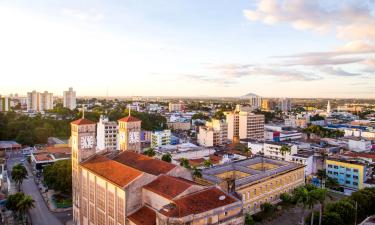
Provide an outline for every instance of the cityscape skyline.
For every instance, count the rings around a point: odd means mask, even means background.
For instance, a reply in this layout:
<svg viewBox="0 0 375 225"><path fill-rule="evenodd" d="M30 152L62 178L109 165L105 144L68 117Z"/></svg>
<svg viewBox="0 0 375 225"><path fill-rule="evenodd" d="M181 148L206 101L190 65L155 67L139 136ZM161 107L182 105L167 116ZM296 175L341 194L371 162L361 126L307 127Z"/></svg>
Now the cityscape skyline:
<svg viewBox="0 0 375 225"><path fill-rule="evenodd" d="M275 1L271 0L229 2L225 1L209 1L197 4L191 2L167 3L160 1L144 4L140 1L126 1L119 5L117 1L93 2L89 8L77 1L38 1L31 3L23 0L15 1L4 1L0 2L0 28L3 32L0 38L0 59L3 64L0 68L2 76L1 94L24 93L33 89L59 93L72 86L78 91L77 96L107 96L133 96L237 97L252 91L263 97L375 98L375 58L375 32L374 3L370 1L333 1L327 2L296 0Z"/></svg>

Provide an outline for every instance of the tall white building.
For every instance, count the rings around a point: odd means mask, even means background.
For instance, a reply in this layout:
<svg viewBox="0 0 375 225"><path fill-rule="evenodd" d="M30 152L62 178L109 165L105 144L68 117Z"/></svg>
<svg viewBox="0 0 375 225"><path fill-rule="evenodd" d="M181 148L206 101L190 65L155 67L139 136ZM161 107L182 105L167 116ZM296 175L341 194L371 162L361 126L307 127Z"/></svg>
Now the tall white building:
<svg viewBox="0 0 375 225"><path fill-rule="evenodd" d="M261 97L256 95L252 95L250 98L250 106L252 110L261 109L262 103L262 99Z"/></svg>
<svg viewBox="0 0 375 225"><path fill-rule="evenodd" d="M64 91L63 94L63 106L72 110L76 108L76 92L72 90L74 89L71 86L68 91Z"/></svg>
<svg viewBox="0 0 375 225"><path fill-rule="evenodd" d="M165 130L163 131L156 131L151 134L151 147L154 148L161 147L167 145L169 145L171 142L171 131L169 130Z"/></svg>
<svg viewBox="0 0 375 225"><path fill-rule="evenodd" d="M209 147L216 146L220 146L226 143L228 135L227 133L228 131L228 126L226 122L224 121L218 120L214 119L216 120L212 120L212 122L206 122L206 126L201 126L199 129L198 138L197 136L198 142L201 146Z"/></svg>
<svg viewBox="0 0 375 225"><path fill-rule="evenodd" d="M330 101L328 101L327 106L327 114L329 115L331 112L331 108Z"/></svg>
<svg viewBox="0 0 375 225"><path fill-rule="evenodd" d="M282 99L281 98L280 106L280 110L284 112L292 111L291 110L292 106L291 101L290 99L286 98Z"/></svg>
<svg viewBox="0 0 375 225"><path fill-rule="evenodd" d="M228 130L227 132L229 140L250 138L257 139L264 139L264 123L265 119L264 115L255 114L248 111L237 111L242 109L240 107L236 107L236 110L227 114L226 117L226 121L228 125Z"/></svg>
<svg viewBox="0 0 375 225"><path fill-rule="evenodd" d="M54 102L53 95L53 94L46 91L42 93L40 92L36 92L35 90L31 92L28 92L27 95L27 110L39 111L44 111L53 109Z"/></svg>
<svg viewBox="0 0 375 225"><path fill-rule="evenodd" d="M4 96L3 98L0 94L0 111L9 111L10 106L10 102L8 97Z"/></svg>
<svg viewBox="0 0 375 225"><path fill-rule="evenodd" d="M118 126L117 122L113 121L109 121L108 117L101 115L98 123L97 124L97 151L106 150L117 150L118 148L118 141L117 136L118 130Z"/></svg>

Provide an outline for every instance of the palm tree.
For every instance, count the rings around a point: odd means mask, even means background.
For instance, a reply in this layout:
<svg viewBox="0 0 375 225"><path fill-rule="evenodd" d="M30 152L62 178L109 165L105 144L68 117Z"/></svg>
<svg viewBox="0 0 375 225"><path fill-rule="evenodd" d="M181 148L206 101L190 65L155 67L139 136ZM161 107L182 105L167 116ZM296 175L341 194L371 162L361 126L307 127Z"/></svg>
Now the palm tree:
<svg viewBox="0 0 375 225"><path fill-rule="evenodd" d="M200 170L196 167L194 165L193 170L193 177L197 178L201 178L202 176L201 170Z"/></svg>
<svg viewBox="0 0 375 225"><path fill-rule="evenodd" d="M320 204L319 225L321 225L322 219L322 214L324 210L324 203L326 198L327 190L328 189L322 188L321 189L317 189L312 193L314 197L319 203Z"/></svg>
<svg viewBox="0 0 375 225"><path fill-rule="evenodd" d="M249 158L249 156L252 150L251 147L244 147L242 151L243 151L243 153L247 156L245 157Z"/></svg>
<svg viewBox="0 0 375 225"><path fill-rule="evenodd" d="M15 182L18 187L18 191L20 191L21 187L21 183L22 184L24 179L26 179L28 174L26 168L21 164L16 164L13 168L11 174L12 178Z"/></svg>
<svg viewBox="0 0 375 225"><path fill-rule="evenodd" d="M213 165L210 159L208 159L203 162L205 163L203 163L206 168L211 167Z"/></svg>
<svg viewBox="0 0 375 225"><path fill-rule="evenodd" d="M34 205L35 201L35 200L32 199L31 196L27 195L26 194L22 200L17 204L18 211L21 219L21 223L24 224L23 222L23 218L25 218L25 224L27 224L27 215L26 215L29 210L35 207Z"/></svg>
<svg viewBox="0 0 375 225"><path fill-rule="evenodd" d="M282 145L282 148L281 146L280 151L283 156L287 153L290 153L291 151L291 147L287 145Z"/></svg>
<svg viewBox="0 0 375 225"><path fill-rule="evenodd" d="M302 211L302 215L301 224L304 225L304 216L306 207L308 204L310 200L309 197L310 199L309 191L304 187L299 187L294 190L294 197L296 202L298 203L302 203L303 205Z"/></svg>
<svg viewBox="0 0 375 225"><path fill-rule="evenodd" d="M308 206L311 211L311 219L310 224L313 225L314 221L314 207L315 205L318 201L318 192L319 190L317 189L315 189L308 192L308 196L307 203Z"/></svg>

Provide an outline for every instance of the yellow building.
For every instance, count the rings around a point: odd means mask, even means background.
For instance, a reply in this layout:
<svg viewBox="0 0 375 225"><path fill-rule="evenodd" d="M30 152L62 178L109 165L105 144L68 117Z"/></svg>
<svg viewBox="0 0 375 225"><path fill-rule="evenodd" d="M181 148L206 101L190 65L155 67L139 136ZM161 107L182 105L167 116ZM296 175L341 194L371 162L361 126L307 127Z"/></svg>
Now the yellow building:
<svg viewBox="0 0 375 225"><path fill-rule="evenodd" d="M243 204L244 211L252 214L260 211L260 205L266 202L272 203L276 203L280 201L280 195L283 193L290 192L295 188L305 183L304 178L304 166L288 162L259 157L256 157L248 159L242 160L223 165L212 167L202 171L202 178L197 180L198 182L213 185L211 184L219 185L220 187L228 192L241 196Z"/></svg>
<svg viewBox="0 0 375 225"><path fill-rule="evenodd" d="M135 118L130 121L119 120L122 122L137 122L131 125L127 124L120 126L126 138L121 151L110 150L96 153L95 128L95 122L82 118L71 123L72 157L72 163L73 213L73 220L75 225L139 225L172 224L243 224L242 207L242 202L236 198L213 186L209 187L202 186L192 181L191 172L185 168L143 155L129 149L129 144L135 144L128 141L129 133L134 132L140 127L140 120Z"/></svg>

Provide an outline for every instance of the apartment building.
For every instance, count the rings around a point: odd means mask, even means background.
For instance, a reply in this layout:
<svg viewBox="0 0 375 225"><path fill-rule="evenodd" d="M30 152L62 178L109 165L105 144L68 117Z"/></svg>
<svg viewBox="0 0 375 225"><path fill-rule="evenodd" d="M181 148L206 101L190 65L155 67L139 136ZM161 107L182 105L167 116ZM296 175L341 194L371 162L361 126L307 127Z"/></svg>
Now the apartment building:
<svg viewBox="0 0 375 225"><path fill-rule="evenodd" d="M169 105L169 112L179 112L184 110L185 108L185 104L182 102L174 103L170 102Z"/></svg>
<svg viewBox="0 0 375 225"><path fill-rule="evenodd" d="M0 112L6 112L10 110L10 104L9 97L5 96L2 97L0 94Z"/></svg>
<svg viewBox="0 0 375 225"><path fill-rule="evenodd" d="M197 139L199 144L199 145L207 147L220 146L226 143L227 141L228 134L227 133L227 123L224 121L214 119L210 122L206 122L206 125L204 126L199 127L199 131Z"/></svg>
<svg viewBox="0 0 375 225"><path fill-rule="evenodd" d="M151 134L151 146L152 148L156 148L161 147L166 145L170 145L171 141L171 130L164 130L162 131L156 131Z"/></svg>
<svg viewBox="0 0 375 225"><path fill-rule="evenodd" d="M97 133L96 137L97 141L97 149L98 151L107 150L116 150L119 148L118 145L118 126L117 122L113 121L109 121L108 117L104 115L101 115L98 123L97 124Z"/></svg>
<svg viewBox="0 0 375 225"><path fill-rule="evenodd" d="M64 91L63 94L63 105L65 108L69 108L70 110L74 110L76 107L76 93L71 86L68 91Z"/></svg>
<svg viewBox="0 0 375 225"><path fill-rule="evenodd" d="M46 91L42 93L38 92L34 90L35 91L29 92L27 94L27 110L30 111L30 110L39 112L53 109L54 103L53 94Z"/></svg>

